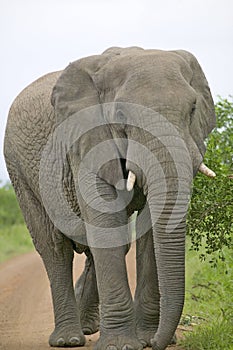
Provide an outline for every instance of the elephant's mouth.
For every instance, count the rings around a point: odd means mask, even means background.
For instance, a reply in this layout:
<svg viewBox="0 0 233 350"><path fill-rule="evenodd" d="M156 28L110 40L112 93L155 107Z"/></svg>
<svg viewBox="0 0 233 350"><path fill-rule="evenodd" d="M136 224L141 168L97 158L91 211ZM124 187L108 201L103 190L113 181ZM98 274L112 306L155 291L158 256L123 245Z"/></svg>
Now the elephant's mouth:
<svg viewBox="0 0 233 350"><path fill-rule="evenodd" d="M129 171L127 179L127 183L126 185L127 191L131 191L134 187L136 180L136 176L133 171ZM198 171L202 173L208 177L215 177L216 175L214 171L213 171L209 168L203 163L200 164Z"/></svg>

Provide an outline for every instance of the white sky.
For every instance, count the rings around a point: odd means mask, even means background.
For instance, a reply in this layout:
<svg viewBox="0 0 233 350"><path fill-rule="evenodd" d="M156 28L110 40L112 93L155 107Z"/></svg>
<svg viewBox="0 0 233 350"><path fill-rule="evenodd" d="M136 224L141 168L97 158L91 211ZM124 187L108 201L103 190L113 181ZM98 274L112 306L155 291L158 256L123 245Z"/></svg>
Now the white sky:
<svg viewBox="0 0 233 350"><path fill-rule="evenodd" d="M225 97L233 94L233 0L101 0L0 0L0 75L1 79L0 94L0 181L8 178L2 155L2 144L7 115L10 105L19 92L32 81L45 73L65 68L68 63L82 57L100 53L110 46L140 46L144 48L177 49L185 49L191 51L198 59L205 73L215 101L218 95Z"/></svg>

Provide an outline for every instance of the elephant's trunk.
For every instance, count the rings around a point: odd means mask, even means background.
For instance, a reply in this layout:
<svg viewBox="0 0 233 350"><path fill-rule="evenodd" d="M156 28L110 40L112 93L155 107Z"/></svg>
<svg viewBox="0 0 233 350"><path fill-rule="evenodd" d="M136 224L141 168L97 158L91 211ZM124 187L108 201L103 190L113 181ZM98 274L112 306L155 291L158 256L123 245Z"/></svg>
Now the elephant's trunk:
<svg viewBox="0 0 233 350"><path fill-rule="evenodd" d="M153 341L154 345L154 349L162 350L166 348L173 336L177 327L182 312L184 300L185 274L185 211L176 206L176 193L171 193L166 197L166 202L164 205L164 199L160 200L152 197L149 200L149 206L151 214L152 223L155 217L155 222L153 226L153 234L155 254L156 260L160 294L160 320L158 329L155 337ZM161 209L163 207L161 214L157 217L158 213Z"/></svg>
<svg viewBox="0 0 233 350"><path fill-rule="evenodd" d="M152 224L155 254L159 284L160 298L160 319L158 328L155 336L152 341L153 349L160 350L164 350L171 340L177 327L183 308L185 288L185 242L186 216L190 195L190 191L193 174L192 161L184 141L176 131L172 135L173 128L170 133L167 126L162 133L149 138L144 136L144 142L137 146L138 142L134 141L129 145L128 154L129 160L127 164L130 171L135 173L137 183L143 187L144 192L147 196L147 202L149 207ZM132 186L130 178L128 181L128 187ZM155 130L152 126L150 130ZM143 133L147 133L144 128ZM136 139L135 133L133 138ZM138 235L142 234L137 232Z"/></svg>
<svg viewBox="0 0 233 350"><path fill-rule="evenodd" d="M146 173L148 194L147 199L150 211L152 223L155 254L158 276L160 295L160 318L158 330L152 342L154 349L162 350L166 348L173 336L178 325L183 308L185 289L185 244L186 216L190 194L190 190L192 177L192 168L189 161L189 155L182 142L173 145L173 157L168 149L163 150L163 155L157 155L161 168L159 172L159 164L154 164L155 168L151 167Z"/></svg>

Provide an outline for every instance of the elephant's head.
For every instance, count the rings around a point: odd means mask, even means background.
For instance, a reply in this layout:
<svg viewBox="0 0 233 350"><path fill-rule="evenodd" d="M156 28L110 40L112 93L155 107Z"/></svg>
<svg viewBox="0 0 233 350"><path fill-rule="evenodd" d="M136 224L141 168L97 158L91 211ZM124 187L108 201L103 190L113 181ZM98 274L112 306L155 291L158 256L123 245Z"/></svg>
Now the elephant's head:
<svg viewBox="0 0 233 350"><path fill-rule="evenodd" d="M90 169L94 172L98 171L98 176L112 186L119 187L125 174L129 174L127 186L128 190L132 189L135 181L143 190L147 198L152 223L161 299L160 304L160 324L154 340L154 349L164 349L172 337L179 321L184 301L184 258L185 218L192 180L199 169L211 176L215 175L202 164L205 148L204 141L215 125L214 105L206 79L195 57L186 51L173 51L145 50L138 48L123 49L113 48L106 51L101 55L88 57L70 64L61 76L54 89L52 99L56 114L58 125L80 111L95 105L99 107L98 121L92 120L94 130L89 126L85 131L80 123L80 139L76 149L79 159L85 158L85 154L105 140L109 140L107 151L111 156L99 169ZM95 163L92 157L91 167Z"/></svg>

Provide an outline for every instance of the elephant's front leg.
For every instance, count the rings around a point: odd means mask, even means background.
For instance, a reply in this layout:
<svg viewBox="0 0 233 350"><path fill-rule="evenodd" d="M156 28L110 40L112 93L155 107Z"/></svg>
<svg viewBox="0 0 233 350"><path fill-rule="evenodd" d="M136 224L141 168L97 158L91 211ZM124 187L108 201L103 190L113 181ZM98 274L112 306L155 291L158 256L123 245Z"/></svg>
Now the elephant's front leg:
<svg viewBox="0 0 233 350"><path fill-rule="evenodd" d="M113 186L109 185L102 180L98 178L98 194L92 187L92 181L89 182L90 186L84 194L86 194L85 201L81 194L78 196L83 219L84 219L86 224L87 239L93 256L95 266L100 305L100 338L95 346L95 350L139 350L143 347L136 337L135 328L134 310L132 298L128 283L125 256L129 246L126 243L128 239L128 222L123 196L121 201L121 194L116 192ZM85 177L86 182L88 177Z"/></svg>
<svg viewBox="0 0 233 350"><path fill-rule="evenodd" d="M141 349L142 347L136 336L133 303L128 283L125 259L125 254L128 249L124 246L108 248L92 248L92 251L95 263L100 301L100 338L96 346L96 350L132 350Z"/></svg>

